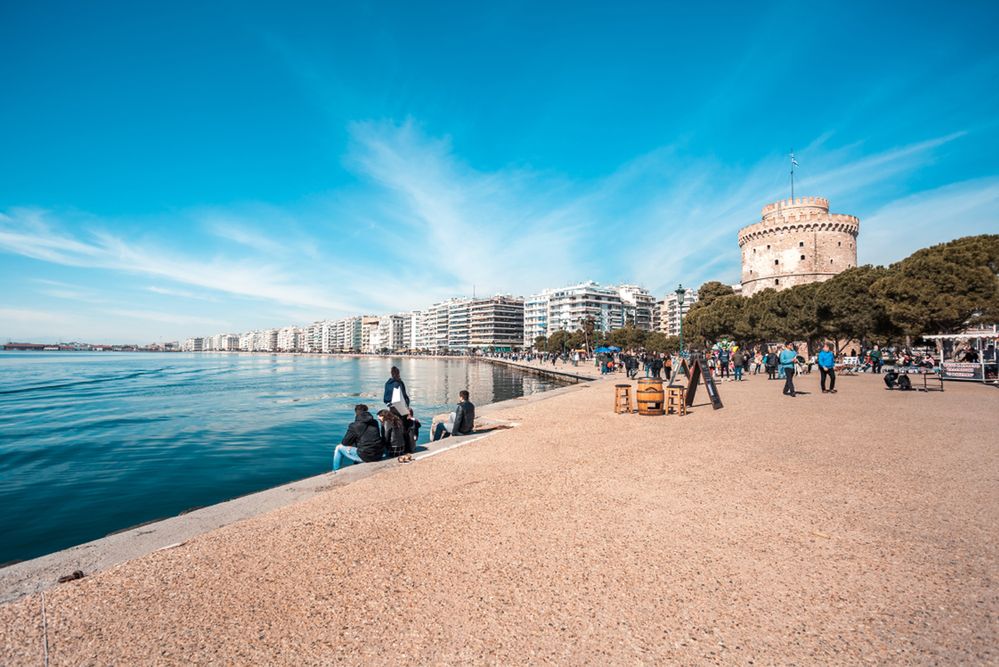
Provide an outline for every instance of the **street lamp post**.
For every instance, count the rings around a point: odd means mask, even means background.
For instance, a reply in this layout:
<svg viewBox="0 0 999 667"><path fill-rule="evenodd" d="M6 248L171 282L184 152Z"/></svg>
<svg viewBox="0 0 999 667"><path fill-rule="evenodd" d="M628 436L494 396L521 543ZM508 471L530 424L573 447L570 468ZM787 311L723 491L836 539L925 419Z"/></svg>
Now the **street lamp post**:
<svg viewBox="0 0 999 667"><path fill-rule="evenodd" d="M683 336L682 324L684 297L686 291L680 283L675 291L677 297L679 324L679 338L680 356L684 357Z"/></svg>

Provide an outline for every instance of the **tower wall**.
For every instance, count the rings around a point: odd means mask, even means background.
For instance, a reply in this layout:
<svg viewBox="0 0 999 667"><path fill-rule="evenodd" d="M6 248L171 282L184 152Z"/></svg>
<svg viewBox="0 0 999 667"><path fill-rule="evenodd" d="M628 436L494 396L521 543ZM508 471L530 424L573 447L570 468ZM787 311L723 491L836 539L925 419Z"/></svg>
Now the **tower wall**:
<svg viewBox="0 0 999 667"><path fill-rule="evenodd" d="M856 242L859 231L859 219L854 216L830 213L828 200L817 197L802 197L769 204L762 209L761 221L740 230L738 239L742 254L742 295L747 296L766 288L783 289L787 287L825 280L846 269L857 266Z"/></svg>

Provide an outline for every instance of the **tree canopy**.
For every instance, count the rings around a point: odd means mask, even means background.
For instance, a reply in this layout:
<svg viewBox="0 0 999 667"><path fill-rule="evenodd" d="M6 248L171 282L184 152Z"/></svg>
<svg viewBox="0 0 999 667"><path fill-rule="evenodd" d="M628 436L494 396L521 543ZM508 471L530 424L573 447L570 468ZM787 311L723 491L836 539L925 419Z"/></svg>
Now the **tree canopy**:
<svg viewBox="0 0 999 667"><path fill-rule="evenodd" d="M977 323L999 321L999 234L963 238L917 251L907 258L888 267L865 266L849 269L823 282L794 286L778 292L768 288L747 298L724 293L727 286L715 281L705 283L700 291L702 298L684 318L684 332L695 345L709 344L724 337L755 343L788 339L812 342L824 337L840 340L858 339L884 343L903 335L914 336L935 333L954 333Z"/></svg>
<svg viewBox="0 0 999 667"><path fill-rule="evenodd" d="M684 338L695 348L728 338L750 344L788 340L807 341L810 345L823 338L887 343L903 336L917 337L925 334L954 333L975 324L999 322L999 235L982 235L962 238L920 250L905 259L887 267L867 265L848 269L825 281L796 286L779 291L767 288L747 298L735 294L731 286L717 281L705 282L699 290L699 301L692 305L683 322ZM577 332L556 332L549 338L540 337L534 348L554 352L596 345L616 345L624 349L639 348L668 353L679 348L678 339L628 325L606 334L597 332L591 318Z"/></svg>

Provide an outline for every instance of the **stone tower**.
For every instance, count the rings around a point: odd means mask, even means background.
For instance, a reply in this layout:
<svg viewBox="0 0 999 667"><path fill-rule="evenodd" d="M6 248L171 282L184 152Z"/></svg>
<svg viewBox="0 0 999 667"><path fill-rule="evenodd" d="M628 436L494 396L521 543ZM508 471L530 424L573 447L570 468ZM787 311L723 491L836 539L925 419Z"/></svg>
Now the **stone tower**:
<svg viewBox="0 0 999 667"><path fill-rule="evenodd" d="M856 241L859 231L859 219L851 215L829 214L829 200L817 197L802 197L769 204L763 208L761 221L741 229L738 238L742 256L742 296L749 296L765 288L783 289L787 287L825 280L846 269L857 265Z"/></svg>

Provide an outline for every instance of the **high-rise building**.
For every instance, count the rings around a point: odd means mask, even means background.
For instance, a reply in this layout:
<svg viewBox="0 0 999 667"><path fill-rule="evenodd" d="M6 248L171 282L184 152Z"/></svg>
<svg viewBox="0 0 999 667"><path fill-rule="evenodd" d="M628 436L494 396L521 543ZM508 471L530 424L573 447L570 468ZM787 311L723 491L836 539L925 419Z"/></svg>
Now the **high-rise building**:
<svg viewBox="0 0 999 667"><path fill-rule="evenodd" d="M469 346L470 326L470 299L453 299L448 302L447 337L447 343L446 347L450 352L463 353L467 351Z"/></svg>
<svg viewBox="0 0 999 667"><path fill-rule="evenodd" d="M668 292L663 300L659 302L660 306L660 320L658 330L670 336L679 335L681 319L685 316L692 304L698 301L698 293L696 289L686 289L684 295L684 300L682 308L680 307L677 294L673 292Z"/></svg>
<svg viewBox="0 0 999 667"><path fill-rule="evenodd" d="M204 351L204 338L198 337L193 338L189 338L185 340L182 346L182 351L189 352L199 352Z"/></svg>
<svg viewBox="0 0 999 667"><path fill-rule="evenodd" d="M602 286L591 280L571 286L545 290L541 293L528 297L525 302L525 321L524 346L532 346L539 336L548 336L557 331L563 330L573 332L585 328L586 321L592 321L594 331L606 333L622 327L627 323L645 329L651 329L655 300L647 290L633 285L611 286Z"/></svg>
<svg viewBox="0 0 999 667"><path fill-rule="evenodd" d="M422 315L420 311L412 311L407 313L403 313L403 344L402 349L412 351L419 349L419 336L422 319Z"/></svg>
<svg viewBox="0 0 999 667"><path fill-rule="evenodd" d="M505 295L498 295L493 297L473 300L469 306L469 329L468 348L495 351L508 351L522 346L524 342L524 319L525 307L523 299Z"/></svg>
<svg viewBox="0 0 999 667"><path fill-rule="evenodd" d="M296 352L300 350L301 330L297 327L284 327L278 330L276 340L276 350L282 352Z"/></svg>
<svg viewBox="0 0 999 667"><path fill-rule="evenodd" d="M360 318L360 351L366 353L377 352L372 346L381 343L378 337L379 317L367 315Z"/></svg>
<svg viewBox="0 0 999 667"><path fill-rule="evenodd" d="M638 286L625 284L616 287L622 302L625 325L630 325L643 330L649 331L653 330L653 322L656 303L653 295L647 290Z"/></svg>

